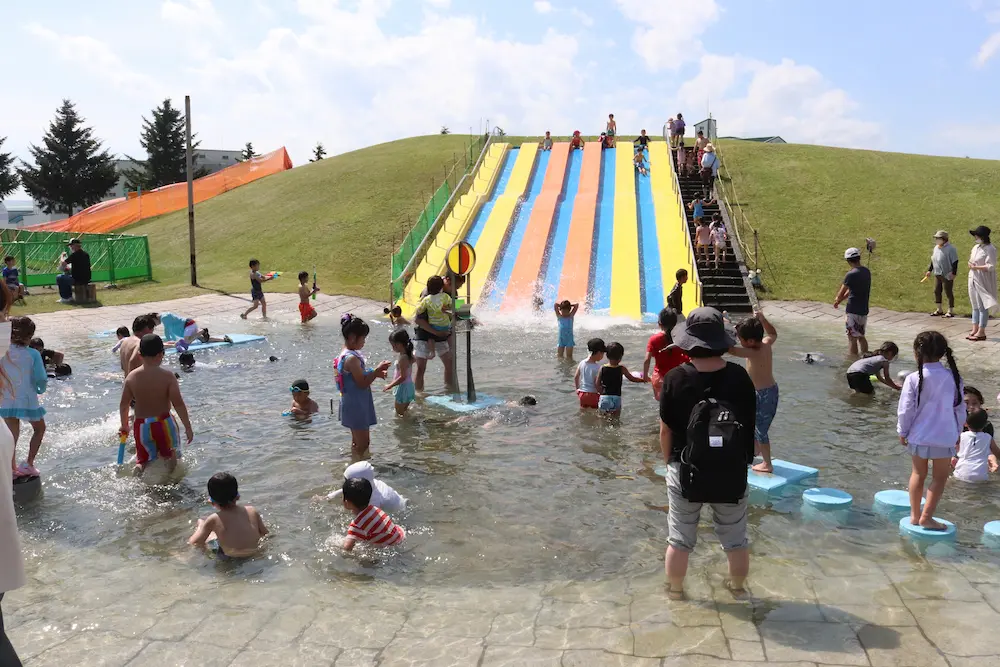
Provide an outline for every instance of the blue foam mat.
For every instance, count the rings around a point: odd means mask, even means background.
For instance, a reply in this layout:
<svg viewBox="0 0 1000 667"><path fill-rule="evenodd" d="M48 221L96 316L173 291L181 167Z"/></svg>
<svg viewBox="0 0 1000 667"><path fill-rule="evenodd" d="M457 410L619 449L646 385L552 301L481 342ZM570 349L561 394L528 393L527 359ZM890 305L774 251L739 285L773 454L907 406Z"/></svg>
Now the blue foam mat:
<svg viewBox="0 0 1000 667"><path fill-rule="evenodd" d="M789 484L795 483L809 477L818 475L818 469L778 459L773 459L772 464L774 469L774 473L759 473L748 468L748 483L752 488L770 492L775 491Z"/></svg>
<svg viewBox="0 0 1000 667"><path fill-rule="evenodd" d="M832 488L811 488L803 492L802 496L803 500L814 507L821 509L843 509L849 507L853 501L853 497L849 494L841 490Z"/></svg>
<svg viewBox="0 0 1000 667"><path fill-rule="evenodd" d="M910 516L905 516L900 519L899 524L900 532L905 535L919 539L928 540L936 540L953 539L957 533L955 525L951 522L938 517L933 518L947 526L946 530L938 531L928 530L917 525L910 524Z"/></svg>
<svg viewBox="0 0 1000 667"><path fill-rule="evenodd" d="M222 342L200 343L194 343L189 346L188 351L193 352L221 347L227 347L233 345L243 344L262 341L266 341L266 337L258 335L240 334L228 334L233 342L231 343ZM166 354L176 354L176 349L171 347L166 349Z"/></svg>
<svg viewBox="0 0 1000 667"><path fill-rule="evenodd" d="M469 404L466 400L466 395L462 394L457 394L453 395L441 395L427 396L425 400L430 403L446 408L455 412L466 413L473 412L505 403L504 399L482 394L477 394L477 402Z"/></svg>
<svg viewBox="0 0 1000 667"><path fill-rule="evenodd" d="M985 524L984 529L984 534L994 538L1000 539L1000 521L996 520L995 521L991 521Z"/></svg>

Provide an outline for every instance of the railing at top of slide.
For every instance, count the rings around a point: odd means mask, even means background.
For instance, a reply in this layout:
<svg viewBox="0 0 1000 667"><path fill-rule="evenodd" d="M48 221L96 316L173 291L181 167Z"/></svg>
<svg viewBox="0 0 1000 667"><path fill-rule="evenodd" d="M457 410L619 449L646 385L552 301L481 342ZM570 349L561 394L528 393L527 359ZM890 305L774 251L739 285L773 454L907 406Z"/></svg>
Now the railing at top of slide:
<svg viewBox="0 0 1000 667"><path fill-rule="evenodd" d="M451 167L446 173L443 183L436 188L414 224L405 234L398 249L391 256L391 286L390 303L394 303L401 297L406 284L426 250L426 243L431 239L448 212L457 196L462 194L466 179L478 166L494 138L489 132L474 137L461 157L457 156Z"/></svg>
<svg viewBox="0 0 1000 667"><path fill-rule="evenodd" d="M669 160L672 188L675 195L683 227L683 235L690 265L693 273L689 278L694 287L695 302L698 306L702 306L702 285L699 274L693 246L687 224L687 218L680 186L673 160L673 153L671 149L671 159ZM664 123L663 130L663 139L670 145L668 126Z"/></svg>
<svg viewBox="0 0 1000 667"><path fill-rule="evenodd" d="M73 234L81 240L83 249L91 256L92 282L105 282L113 284L123 281L143 281L152 279L152 269L147 236L89 234ZM65 232L34 232L12 229L2 229L0 233L0 244L3 254L13 256L19 271L19 280L28 287L56 285L56 277L61 273L59 269L62 252L68 252Z"/></svg>

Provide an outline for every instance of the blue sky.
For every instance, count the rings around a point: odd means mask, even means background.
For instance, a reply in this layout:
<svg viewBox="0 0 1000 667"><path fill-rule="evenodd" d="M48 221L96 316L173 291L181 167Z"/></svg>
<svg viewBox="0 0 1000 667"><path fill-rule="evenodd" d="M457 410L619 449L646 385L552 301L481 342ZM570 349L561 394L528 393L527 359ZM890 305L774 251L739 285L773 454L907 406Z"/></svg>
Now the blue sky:
<svg viewBox="0 0 1000 667"><path fill-rule="evenodd" d="M25 64L6 71L7 94L0 122L5 149L27 158L27 144L38 141L62 97L71 98L113 152L137 155L140 117L167 96L180 105L186 92L193 96L195 128L206 148L237 148L251 140L259 152L287 146L295 163L303 163L318 140L333 154L404 136L433 133L445 124L456 132L480 127L486 118L511 133L599 131L608 112L615 112L621 131L655 130L679 110L693 123L712 111L722 133L744 136L780 134L790 141L932 154L1000 158L1000 0L802 2L798 0L157 0L144 2L51 0L3 7L6 53L31 54Z"/></svg>

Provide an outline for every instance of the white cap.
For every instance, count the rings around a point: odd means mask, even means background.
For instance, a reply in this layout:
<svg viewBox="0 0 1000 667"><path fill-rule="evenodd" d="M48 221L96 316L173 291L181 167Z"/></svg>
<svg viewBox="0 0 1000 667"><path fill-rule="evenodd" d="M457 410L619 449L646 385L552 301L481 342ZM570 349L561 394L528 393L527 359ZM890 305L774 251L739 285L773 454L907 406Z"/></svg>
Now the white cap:
<svg viewBox="0 0 1000 667"><path fill-rule="evenodd" d="M846 250L844 254L844 259L846 260L859 259L861 256L861 251L857 248L851 247Z"/></svg>

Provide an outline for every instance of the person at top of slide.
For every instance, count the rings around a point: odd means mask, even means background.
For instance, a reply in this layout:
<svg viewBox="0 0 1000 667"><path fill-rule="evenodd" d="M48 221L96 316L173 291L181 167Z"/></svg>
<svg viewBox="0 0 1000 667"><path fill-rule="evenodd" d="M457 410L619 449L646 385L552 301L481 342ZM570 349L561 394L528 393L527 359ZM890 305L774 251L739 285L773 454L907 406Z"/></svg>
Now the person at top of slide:
<svg viewBox="0 0 1000 667"><path fill-rule="evenodd" d="M650 141L650 137L647 135L647 131L644 129L642 129L640 135L632 143L637 144L643 148L647 147Z"/></svg>
<svg viewBox="0 0 1000 667"><path fill-rule="evenodd" d="M580 130L575 130L570 141L570 149L584 149L584 142L582 138Z"/></svg>
<svg viewBox="0 0 1000 667"><path fill-rule="evenodd" d="M260 542L269 532L261 516L253 506L237 504L240 498L237 479L228 472L214 474L206 484L210 500L216 511L205 520L199 519L196 531L188 540L189 544L199 547L208 547L221 557L243 558L255 555L260 547Z"/></svg>
<svg viewBox="0 0 1000 667"><path fill-rule="evenodd" d="M609 114L606 129L606 133L608 145L608 148L614 148L616 143L617 126L614 118L614 114Z"/></svg>
<svg viewBox="0 0 1000 667"><path fill-rule="evenodd" d="M669 307L665 307L659 312L658 323L661 330L650 337L647 344L647 351L643 367L643 377L650 377L649 368L651 360L656 360L651 378L654 397L659 401L663 379L669 371L678 366L689 361L688 356L673 344L672 331L677 324L679 318L677 311Z"/></svg>
<svg viewBox="0 0 1000 667"><path fill-rule="evenodd" d="M779 400L779 389L773 375L773 358L772 347L777 338L777 332L761 310L756 310L753 317L744 319L735 327L740 346L730 348L729 353L747 360L746 370L754 384L756 395L755 441L755 453L763 457L763 462L753 466L753 471L768 473L773 472L769 434L769 428L776 414Z"/></svg>
<svg viewBox="0 0 1000 667"><path fill-rule="evenodd" d="M552 149L553 143L550 131L546 131L544 138L541 144L541 150L548 151Z"/></svg>

